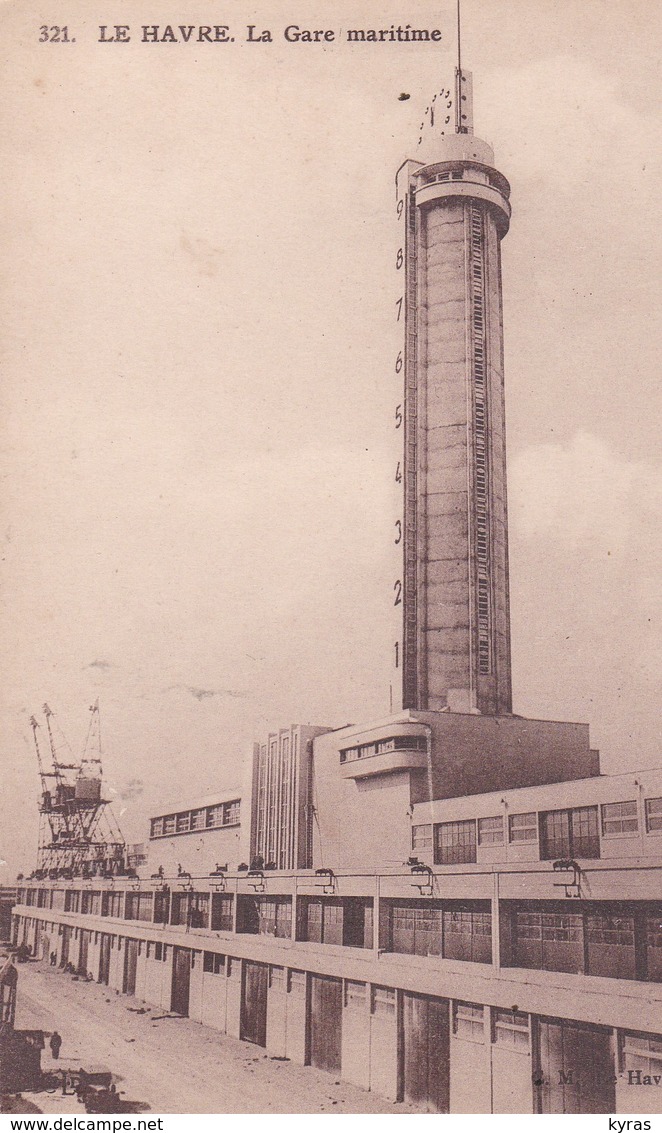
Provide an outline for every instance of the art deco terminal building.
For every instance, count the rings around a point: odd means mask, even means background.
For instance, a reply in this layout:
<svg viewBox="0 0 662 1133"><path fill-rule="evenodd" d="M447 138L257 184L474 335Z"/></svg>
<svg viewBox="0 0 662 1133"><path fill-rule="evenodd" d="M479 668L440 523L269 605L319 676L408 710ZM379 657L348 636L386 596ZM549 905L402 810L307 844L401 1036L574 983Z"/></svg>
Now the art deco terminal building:
<svg viewBox="0 0 662 1133"><path fill-rule="evenodd" d="M511 687L500 246L510 223L509 187L488 145L471 134L469 76L457 74L461 96L455 133L428 138L424 160L407 161L396 175L398 234L394 255L398 341L394 354L394 451L392 713L384 719L334 729L286 726L255 745L250 788L193 803L184 800L151 819L149 860L140 877L35 878L22 883L13 917L14 939L115 989L266 1048L272 1054L319 1067L383 1096L437 1112L659 1112L662 1103L662 771L603 776L585 724L524 719L512 713Z"/></svg>

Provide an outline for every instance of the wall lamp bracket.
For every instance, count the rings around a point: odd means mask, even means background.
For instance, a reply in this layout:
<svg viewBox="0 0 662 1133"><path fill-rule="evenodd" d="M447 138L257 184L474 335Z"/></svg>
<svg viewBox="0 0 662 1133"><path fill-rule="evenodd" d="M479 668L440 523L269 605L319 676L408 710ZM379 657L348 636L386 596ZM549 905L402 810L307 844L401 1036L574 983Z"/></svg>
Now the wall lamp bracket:
<svg viewBox="0 0 662 1133"><path fill-rule="evenodd" d="M225 871L217 865L215 869L210 873L211 887L214 892L224 893L226 889L226 880Z"/></svg>
<svg viewBox="0 0 662 1133"><path fill-rule="evenodd" d="M575 860L571 859L561 859L553 862L552 868L555 873L565 872L572 873L572 876L558 882L553 882L553 887L564 889L564 894L566 898L580 898L581 894L581 868Z"/></svg>
<svg viewBox="0 0 662 1133"><path fill-rule="evenodd" d="M192 892L193 890L192 878L190 872L183 870L181 864L178 864L177 878L185 892Z"/></svg>
<svg viewBox="0 0 662 1133"><path fill-rule="evenodd" d="M412 886L418 889L421 896L432 896L433 892L434 875L430 866L417 860L409 860L409 865L412 876L419 879L412 881Z"/></svg>
<svg viewBox="0 0 662 1133"><path fill-rule="evenodd" d="M335 884L336 880L334 872L331 868L325 867L315 870L315 877L320 879L315 884L322 889L325 894L333 894L335 890Z"/></svg>
<svg viewBox="0 0 662 1133"><path fill-rule="evenodd" d="M247 883L253 888L256 893L261 892L259 893L265 892L266 888L264 874L262 870L249 870L247 874Z"/></svg>

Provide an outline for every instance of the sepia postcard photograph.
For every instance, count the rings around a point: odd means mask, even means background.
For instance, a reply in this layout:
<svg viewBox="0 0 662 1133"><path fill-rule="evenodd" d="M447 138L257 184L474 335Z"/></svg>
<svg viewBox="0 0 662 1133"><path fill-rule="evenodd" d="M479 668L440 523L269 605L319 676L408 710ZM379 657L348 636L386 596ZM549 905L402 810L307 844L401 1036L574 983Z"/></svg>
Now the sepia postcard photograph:
<svg viewBox="0 0 662 1133"><path fill-rule="evenodd" d="M0 1117L4 1129L183 1130L175 1115L310 1115L610 1115L609 1130L652 1130L662 1109L662 474L659 333L662 7L653 0L460 0L0 0L1 691L0 696L0 1115L52 1115L41 1125ZM85 1124L86 1114L125 1116L104 1125Z"/></svg>

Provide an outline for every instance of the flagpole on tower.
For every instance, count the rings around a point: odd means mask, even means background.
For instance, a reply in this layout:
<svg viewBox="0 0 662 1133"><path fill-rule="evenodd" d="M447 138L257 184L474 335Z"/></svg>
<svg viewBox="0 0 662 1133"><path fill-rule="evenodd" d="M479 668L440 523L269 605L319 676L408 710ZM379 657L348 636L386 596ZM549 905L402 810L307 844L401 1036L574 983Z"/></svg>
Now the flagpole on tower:
<svg viewBox="0 0 662 1133"><path fill-rule="evenodd" d="M472 77L469 72L464 73L462 69L461 50L461 0L457 0L457 64L455 70L455 134L473 134L473 108Z"/></svg>
<svg viewBox="0 0 662 1133"><path fill-rule="evenodd" d="M457 0L457 64L455 70L455 133L463 133L461 111L462 93L461 89L462 83L461 50L461 13L460 0Z"/></svg>

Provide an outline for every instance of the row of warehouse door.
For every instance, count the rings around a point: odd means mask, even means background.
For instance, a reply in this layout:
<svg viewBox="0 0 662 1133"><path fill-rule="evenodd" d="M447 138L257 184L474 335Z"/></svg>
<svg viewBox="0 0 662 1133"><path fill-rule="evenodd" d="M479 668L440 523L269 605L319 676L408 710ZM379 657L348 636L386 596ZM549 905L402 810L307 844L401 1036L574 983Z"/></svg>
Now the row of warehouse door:
<svg viewBox="0 0 662 1133"><path fill-rule="evenodd" d="M403 992L403 1034L402 1089L404 1100L438 1112L448 1112L449 1096L449 1001ZM309 978L309 1037L308 1060L313 1067L335 1074L341 1073L343 1000L343 981L338 978L311 974ZM269 965L245 961L244 966L240 1038L266 1047Z"/></svg>
<svg viewBox="0 0 662 1133"><path fill-rule="evenodd" d="M611 1033L609 1029L561 1020L539 1020L533 1066L533 1097L535 1109L541 1113L613 1113L615 1108L615 1076ZM403 991L400 1037L400 1090L403 1101L432 1112L450 1112L450 1016L448 1000ZM315 1067L337 1075L341 1072L343 1003L343 984L341 979L311 974L309 978L308 1040L308 1062ZM261 1046L266 1045L269 966L245 961L241 1024L241 1038Z"/></svg>
<svg viewBox="0 0 662 1133"><path fill-rule="evenodd" d="M534 1109L541 1113L614 1113L616 1103L615 1090L614 1055L611 1030L573 1021L541 1019L536 1022L532 1064ZM444 1113L450 1110L450 1003L445 999L402 991L398 1045L400 1095L403 1100L427 1111ZM307 1061L314 1067L338 1075L342 1070L343 980L335 977L308 974ZM262 962L243 961L240 1037L261 1047L266 1047L270 967ZM173 950L171 1009L184 1017L189 1014L192 950L175 946ZM139 941L128 938L124 942L123 991L135 995ZM100 941L99 982L108 983L110 960L110 936L103 934ZM87 956L87 941L80 946ZM394 996L392 1009L395 1015L395 992L388 993Z"/></svg>
<svg viewBox="0 0 662 1133"><path fill-rule="evenodd" d="M343 988L341 979L323 976L310 975L310 1006L309 1061L314 1067L333 1073L339 1073L341 1069L341 1049ZM247 961L244 963L240 1038L262 1047L266 1046L269 975L269 965Z"/></svg>

